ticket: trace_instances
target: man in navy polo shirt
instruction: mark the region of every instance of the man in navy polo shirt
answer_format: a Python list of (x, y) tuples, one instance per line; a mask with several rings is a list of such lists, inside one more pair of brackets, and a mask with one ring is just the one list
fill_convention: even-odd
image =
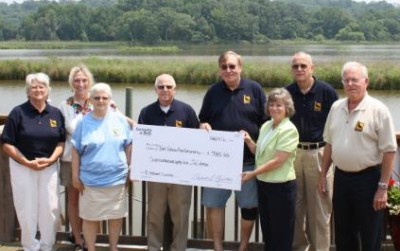
[[(200, 128), (208, 130), (235, 131), (245, 130), (250, 134), (253, 139), (258, 139), (259, 128), (266, 119), (264, 108), (266, 102), (266, 98), (263, 90), (259, 83), (248, 79), (242, 79), (241, 74), (243, 63), (241, 56), (232, 51), (227, 51), (220, 56), (218, 61), (219, 67), (219, 73), (222, 80), (209, 88), (204, 98), (201, 110), (199, 115), (200, 121)], [(210, 188), (203, 188), (202, 195), (202, 204), (207, 207), (207, 226), (212, 235), (214, 243), (214, 250), (219, 251), (223, 251), (223, 237), (225, 221), (224, 209), (227, 201), (231, 194), (230, 190)], [(241, 241), (239, 249), (241, 251), (247, 250), (249, 241), (257, 214), (258, 199), (256, 179), (250, 181), (242, 184), (241, 191), (236, 191), (236, 196), (238, 204), (241, 209)], [(255, 162), (254, 156), (244, 143), (243, 171), (253, 171)], [(227, 165), (226, 169), (228, 172), (229, 168)]]
[(303, 251), (307, 250), (314, 251), (326, 251), (330, 250), (330, 223), (332, 208), (332, 198), (333, 172), (331, 171), (327, 176), (328, 193), (323, 196), (317, 189), (318, 181), (321, 170), (323, 147), (325, 144), (323, 141), (323, 132), (326, 119), (332, 105), (338, 98), (337, 93), (331, 85), (317, 79), (313, 75), (314, 67), (312, 59), (309, 54), (302, 52), (296, 52), (292, 58), (291, 65), (294, 82), (286, 87), (291, 94), (294, 102), (296, 112), (291, 120), (296, 126), (298, 130), (300, 138), (300, 143), (298, 147), (295, 164), (297, 187), (295, 233), (293, 247), (293, 251)]
[[(159, 251), (162, 246), (164, 237), (164, 217), (168, 206), (173, 225), (173, 232), (171, 248), (172, 251), (179, 251), (186, 250), (187, 244), (189, 211), (191, 204), (191, 195), (192, 187), (184, 185), (148, 182), (148, 216), (147, 221), (148, 251)], [(196, 114), (192, 107), (187, 104), (177, 100), (174, 97), (176, 90), (176, 84), (174, 78), (168, 74), (162, 74), (157, 77), (155, 83), (155, 90), (158, 96), (158, 100), (142, 109), (139, 116), (138, 123), (140, 124), (177, 127), (194, 128), (199, 128), (199, 123)]]

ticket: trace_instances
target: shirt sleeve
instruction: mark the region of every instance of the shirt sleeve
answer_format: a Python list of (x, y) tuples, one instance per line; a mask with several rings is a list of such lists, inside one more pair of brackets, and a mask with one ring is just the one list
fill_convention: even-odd
[(83, 124), (83, 120), (81, 120), (77, 122), (77, 125), (72, 135), (71, 142), (72, 146), (76, 148), (79, 153), (81, 153), (81, 147)]
[(1, 141), (3, 144), (5, 143), (16, 146), (17, 142), (16, 140), (18, 137), (18, 126), (20, 122), (21, 122), (19, 118), (17, 109), (15, 108), (14, 108), (9, 115), (5, 124), (4, 127), (1, 137)]
[(200, 122), (203, 123), (209, 122), (210, 116), (210, 110), (211, 99), (210, 97), (211, 93), (210, 89), (209, 89), (203, 99), (202, 105), (200, 110), (199, 117)]
[(187, 114), (188, 112), (188, 126), (186, 127), (191, 128), (199, 128), (199, 121), (197, 117), (196, 113), (193, 108), (189, 106), (188, 109)]
[(294, 126), (282, 131), (279, 136), (277, 142), (276, 150), (287, 152), (291, 153), (292, 152), (296, 151), (298, 143), (299, 143), (299, 135), (297, 130)]

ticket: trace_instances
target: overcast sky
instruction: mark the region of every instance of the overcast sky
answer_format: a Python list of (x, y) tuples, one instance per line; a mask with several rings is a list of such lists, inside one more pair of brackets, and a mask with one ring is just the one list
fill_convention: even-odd
[[(15, 2), (20, 3), (26, 0), (0, 0), (0, 2), (12, 3)], [(393, 3), (400, 4), (400, 0), (386, 0), (389, 2)], [(366, 2), (370, 2), (371, 0), (364, 0)], [(380, 1), (378, 0), (373, 0), (371, 1)], [(355, 0), (358, 1), (363, 1), (361, 0)]]

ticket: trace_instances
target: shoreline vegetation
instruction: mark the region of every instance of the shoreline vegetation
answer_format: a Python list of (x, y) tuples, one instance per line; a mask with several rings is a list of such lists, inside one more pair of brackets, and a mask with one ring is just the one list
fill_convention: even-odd
[[(117, 83), (128, 83), (141, 84), (154, 82), (155, 77), (162, 73), (168, 73), (174, 76), (177, 83), (192, 85), (209, 85), (219, 80), (217, 64), (214, 60), (197, 60), (183, 61), (174, 59), (170, 60), (151, 59), (139, 60), (107, 59), (92, 57), (80, 60), (63, 59), (55, 57), (43, 60), (6, 60), (0, 61), (0, 80), (24, 80), (27, 74), (34, 72), (44, 72), (49, 75), (52, 81), (64, 81), (68, 79), (69, 72), (72, 67), (81, 63), (85, 64), (91, 71), (98, 82)], [(242, 76), (246, 78), (250, 78), (258, 82), (264, 87), (268, 88), (285, 86), (292, 81), (289, 65), (286, 63), (274, 63), (262, 61), (252, 61), (250, 62), (245, 62), (243, 67)], [(400, 70), (397, 64), (385, 62), (376, 62), (365, 65), (369, 68), (369, 89), (376, 90), (400, 90)], [(322, 63), (316, 66), (315, 75), (316, 77), (329, 83), (336, 89), (342, 89), (341, 76), (342, 61), (333, 63)]]
[[(53, 56), (43, 60), (0, 60), (0, 80), (24, 80), (27, 74), (42, 71), (49, 75), (53, 81), (64, 81), (68, 79), (69, 70), (74, 66), (83, 62), (93, 73), (96, 81), (111, 83), (133, 83), (137, 84), (152, 83), (157, 75), (164, 73), (172, 74), (178, 83), (192, 85), (209, 85), (219, 80), (217, 63), (213, 55), (209, 59), (200, 59), (182, 60), (175, 57), (155, 58), (146, 58), (138, 60), (126, 59), (109, 59), (92, 56), (82, 59), (66, 59)], [(77, 42), (56, 42), (52, 41), (33, 42), (16, 41), (12, 42), (0, 42), (0, 49), (41, 49), (102, 48), (116, 48), (128, 54), (159, 55), (173, 55), (181, 49), (175, 45), (159, 46), (130, 46), (126, 43), (121, 42), (103, 43), (93, 42), (87, 43)], [(290, 68), (287, 62), (245, 61), (243, 68), (243, 77), (250, 78), (258, 82), (264, 87), (268, 88), (285, 86), (292, 81)], [(400, 69), (398, 64), (391, 62), (378, 61), (365, 64), (369, 70), (369, 89), (378, 90), (400, 90)], [(327, 62), (316, 65), (315, 76), (320, 79), (332, 84), (335, 89), (342, 89), (341, 76), (341, 68), (344, 62)]]

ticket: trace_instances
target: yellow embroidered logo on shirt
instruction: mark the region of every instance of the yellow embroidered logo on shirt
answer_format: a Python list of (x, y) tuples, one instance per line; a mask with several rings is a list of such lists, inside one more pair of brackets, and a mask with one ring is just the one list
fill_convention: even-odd
[(315, 101), (314, 106), (314, 111), (321, 111), (322, 109), (322, 104), (320, 103)]
[(55, 120), (50, 119), (49, 122), (50, 120), (50, 127), (57, 127), (57, 121)]
[(112, 129), (112, 135), (115, 137), (119, 137), (122, 133), (120, 129), (116, 128)]
[(176, 124), (175, 122), (176, 127), (182, 127), (183, 123), (182, 121), (176, 120)]
[(245, 104), (249, 104), (251, 101), (251, 96), (245, 95), (243, 95), (243, 103)]
[(359, 121), (356, 123), (355, 130), (356, 131), (362, 132), (363, 130), (363, 128), (365, 124), (364, 122)]

